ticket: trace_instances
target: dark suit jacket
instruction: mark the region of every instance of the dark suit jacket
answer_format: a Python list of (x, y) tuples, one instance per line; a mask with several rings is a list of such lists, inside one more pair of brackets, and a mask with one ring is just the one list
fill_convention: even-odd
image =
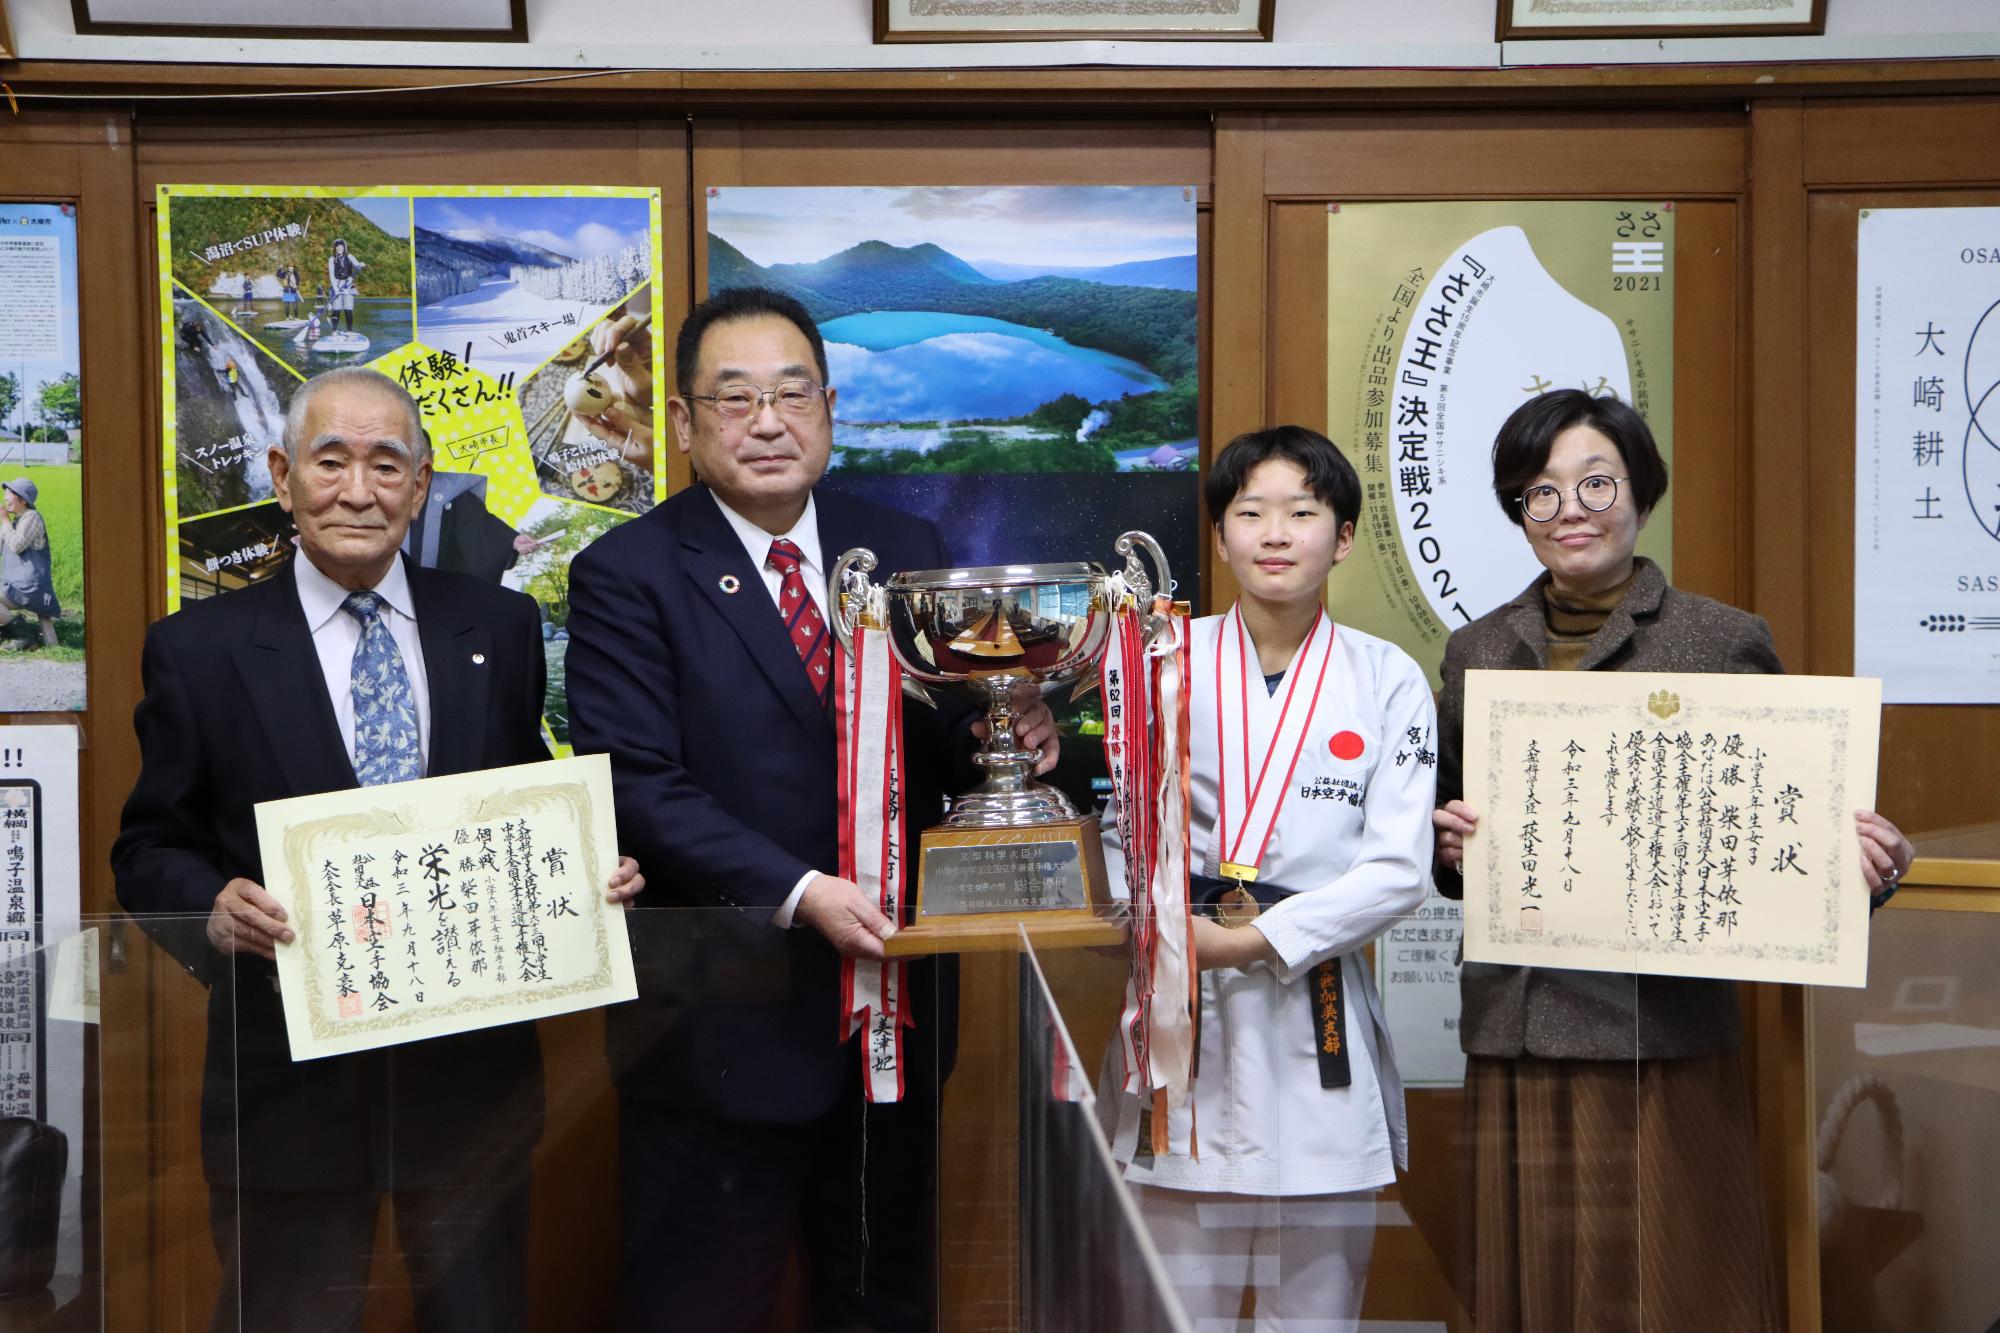
[[(825, 1114), (857, 1053), (838, 1039), (839, 955), (807, 925), (780, 931), (769, 920), (805, 872), (837, 870), (836, 740), (830, 712), (819, 703), (758, 571), (706, 487), (694, 486), (595, 541), (572, 563), (566, 670), (573, 742), (579, 753), (607, 752), (612, 760), (621, 839), (650, 875), (646, 909), (631, 916), (640, 1000), (608, 1011), (608, 1041), (614, 1077), (625, 1096), (728, 1120), (798, 1123)], [(820, 542), (828, 566), (851, 547), (867, 545), (880, 559), (876, 575), (946, 565), (946, 555), (930, 522), (823, 490), (815, 496)], [(905, 867), (915, 860), (916, 832), (942, 815), (952, 739), (967, 734), (969, 709), (943, 716), (905, 700)], [(910, 998), (918, 1027), (905, 1038), (913, 1072), (942, 1076), (955, 1047), (955, 966), (947, 959), (912, 966)]]
[(485, 476), (477, 474), (436, 472), (426, 499), (406, 538), (405, 551), (425, 567), (466, 574), (495, 584), (519, 559), (513, 545), (517, 533), (513, 527), (490, 513), (485, 504)]
[[(1462, 967), (1461, 1047), (1470, 1055), (1594, 1059), (1679, 1058), (1733, 1050), (1741, 1039), (1734, 983), (1713, 980), (1466, 963)], [(1670, 587), (1657, 565), (1640, 557), (1632, 584), (1587, 648), (1579, 669), (1764, 674), (1783, 673), (1765, 621), (1758, 616)], [(1516, 598), (1450, 636), (1442, 669), (1438, 804), (1463, 795), (1464, 672), (1469, 669), (1546, 670), (1548, 641), (1542, 592), (1550, 577), (1546, 572)], [(1433, 876), (1444, 897), (1462, 898), (1463, 880), (1439, 861)]]
[[(256, 1188), (421, 1187), (463, 1177), (494, 1151), (525, 1150), (541, 1132), (539, 1051), (533, 1027), (517, 1025), (353, 1055), (292, 1063), (272, 963), (246, 954), (229, 959), (207, 946), (203, 924), (219, 891), (234, 876), (263, 883), (253, 804), (356, 786), (290, 568), (275, 578), (180, 610), (149, 628), (143, 658), (145, 696), (134, 713), (143, 763), (111, 854), (119, 902), (211, 990), (202, 1113), (204, 1164), (210, 1182)], [(406, 560), (428, 681), (431, 776), (547, 759), (539, 728), (545, 673), (535, 604), (520, 594), (462, 576), (418, 569)]]

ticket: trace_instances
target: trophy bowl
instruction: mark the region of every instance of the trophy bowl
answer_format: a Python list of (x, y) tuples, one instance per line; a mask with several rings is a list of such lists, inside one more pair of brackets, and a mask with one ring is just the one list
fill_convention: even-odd
[[(845, 553), (833, 567), (831, 582), (836, 592), (835, 632), (849, 648), (854, 627), (863, 618), (885, 630), (910, 692), (934, 704), (927, 687), (969, 692), (985, 710), (989, 737), (974, 760), (986, 771), (983, 784), (955, 801), (944, 827), (956, 829), (1029, 828), (1078, 819), (1078, 812), (1063, 793), (1034, 780), (1037, 751), (1023, 748), (1015, 737), (1016, 697), (1028, 687), (1045, 696), (1095, 673), (1109, 640), (1114, 610), (1110, 574), (1096, 563), (1033, 564), (903, 572), (877, 585), (869, 580), (877, 559), (863, 547)], [(1154, 586), (1136, 555), (1144, 550), (1158, 571), (1162, 589), (1172, 587), (1163, 550), (1149, 534), (1130, 531), (1118, 538), (1115, 549), (1126, 558), (1123, 583), (1146, 606)]]

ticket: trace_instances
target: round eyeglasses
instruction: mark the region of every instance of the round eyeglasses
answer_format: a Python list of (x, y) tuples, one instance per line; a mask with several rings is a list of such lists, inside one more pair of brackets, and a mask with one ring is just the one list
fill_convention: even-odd
[(716, 393), (708, 395), (688, 394), (690, 400), (710, 403), (721, 417), (734, 420), (745, 419), (760, 411), (767, 400), (774, 402), (779, 412), (787, 417), (802, 418), (815, 412), (827, 388), (804, 378), (783, 381), (768, 390), (745, 383), (733, 383), (719, 386)]
[(1602, 512), (1609, 509), (1616, 502), (1619, 482), (1626, 479), (1596, 473), (1582, 479), (1573, 490), (1563, 490), (1547, 483), (1529, 487), (1517, 499), (1527, 517), (1543, 524), (1555, 520), (1560, 513), (1565, 498), (1573, 494), (1585, 511)]

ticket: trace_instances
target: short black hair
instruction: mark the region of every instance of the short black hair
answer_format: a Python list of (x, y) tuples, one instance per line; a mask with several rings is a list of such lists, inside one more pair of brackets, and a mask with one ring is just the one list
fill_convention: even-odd
[(1277, 457), (1296, 464), (1304, 473), (1311, 493), (1334, 510), (1337, 526), (1358, 521), (1362, 497), (1358, 474), (1344, 453), (1326, 436), (1299, 425), (1283, 425), (1239, 435), (1222, 449), (1210, 465), (1204, 481), (1204, 496), (1211, 520), (1220, 530), (1226, 512), (1260, 464)]
[(775, 316), (791, 322), (809, 341), (822, 385), (829, 380), (824, 341), (812, 317), (803, 304), (789, 294), (770, 288), (750, 286), (725, 288), (692, 307), (679, 330), (676, 343), (676, 385), (682, 398), (692, 394), (702, 340), (713, 325), (763, 316)]
[(1594, 396), (1580, 389), (1558, 389), (1531, 398), (1514, 411), (1501, 426), (1492, 450), (1494, 496), (1515, 526), (1525, 525), (1519, 497), (1544, 472), (1556, 438), (1574, 426), (1587, 426), (1606, 436), (1617, 448), (1623, 462), (1630, 493), (1639, 515), (1648, 515), (1668, 490), (1668, 469), (1647, 423), (1636, 410), (1616, 396)]

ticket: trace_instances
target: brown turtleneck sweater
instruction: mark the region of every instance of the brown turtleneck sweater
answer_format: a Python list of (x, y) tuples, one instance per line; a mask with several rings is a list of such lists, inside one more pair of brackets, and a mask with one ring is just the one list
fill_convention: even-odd
[(1543, 587), (1545, 619), (1548, 632), (1548, 669), (1566, 671), (1577, 669), (1591, 640), (1623, 599), (1637, 571), (1633, 572), (1617, 585), (1593, 596), (1579, 597), (1558, 594), (1552, 583)]

